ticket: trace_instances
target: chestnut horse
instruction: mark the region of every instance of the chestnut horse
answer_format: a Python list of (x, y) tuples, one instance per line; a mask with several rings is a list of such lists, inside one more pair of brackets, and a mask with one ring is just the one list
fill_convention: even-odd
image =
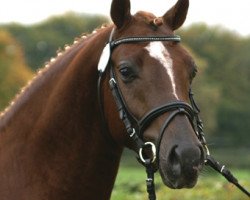
[(118, 168), (121, 155), (124, 147), (139, 151), (128, 133), (120, 117), (124, 120), (124, 116), (117, 112), (117, 102), (109, 88), (110, 73), (106, 72), (105, 66), (101, 66), (103, 74), (100, 86), (101, 93), (102, 112), (98, 102), (98, 96), (96, 91), (99, 73), (97, 69), (102, 52), (107, 42), (123, 38), (129, 39), (117, 41), (107, 59), (108, 69), (112, 68), (112, 75), (116, 80), (120, 97), (126, 104), (126, 110), (138, 121), (146, 116), (153, 115), (152, 110), (172, 102), (179, 102), (180, 106), (178, 113), (171, 117), (174, 111), (167, 109), (148, 121), (143, 130), (141, 141), (156, 145), (158, 168), (164, 183), (170, 188), (191, 188), (196, 184), (197, 178), (204, 162), (203, 147), (195, 132), (188, 113), (189, 91), (191, 83), (196, 71), (195, 63), (189, 54), (179, 43), (179, 37), (174, 35), (174, 31), (184, 23), (189, 5), (188, 0), (180, 0), (160, 18), (150, 13), (140, 11), (132, 16), (130, 12), (130, 0), (112, 0), (111, 17), (114, 24), (101, 28), (90, 35), (77, 40), (72, 46), (67, 48), (48, 64), (20, 94), (7, 110), (1, 114), (0, 129), (0, 196), (2, 200), (48, 200), (109, 199), (111, 194)]

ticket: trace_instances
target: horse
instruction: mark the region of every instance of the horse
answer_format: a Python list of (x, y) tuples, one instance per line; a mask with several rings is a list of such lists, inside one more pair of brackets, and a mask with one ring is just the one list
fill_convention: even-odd
[[(193, 126), (192, 120), (194, 116), (193, 109), (189, 104), (190, 100), (190, 87), (197, 70), (195, 63), (189, 53), (181, 46), (179, 37), (174, 33), (185, 21), (189, 5), (189, 0), (180, 0), (161, 17), (157, 17), (152, 13), (140, 11), (133, 15), (130, 13), (130, 0), (113, 0), (111, 4), (111, 18), (114, 23), (98, 29), (92, 33), (76, 40), (72, 46), (68, 47), (55, 58), (51, 60), (23, 90), (8, 108), (1, 114), (0, 127), (0, 195), (2, 200), (27, 200), (58, 199), (63, 200), (98, 199), (109, 199), (111, 194), (117, 173), (122, 152), (125, 147), (140, 153), (141, 160), (146, 164), (146, 160), (159, 170), (163, 183), (170, 188), (191, 188), (195, 186), (198, 176), (204, 165), (204, 148)], [(142, 143), (143, 147), (137, 146)]]

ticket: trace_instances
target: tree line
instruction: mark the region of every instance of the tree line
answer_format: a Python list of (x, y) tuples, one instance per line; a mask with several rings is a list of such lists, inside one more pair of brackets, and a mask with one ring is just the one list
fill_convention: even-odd
[[(193, 88), (195, 96), (202, 111), (202, 117), (205, 125), (205, 129), (210, 139), (216, 143), (216, 146), (225, 145), (249, 146), (250, 133), (250, 107), (248, 104), (250, 97), (250, 59), (249, 55), (250, 49), (250, 38), (246, 37), (242, 37), (233, 32), (220, 27), (210, 27), (205, 24), (196, 24), (182, 29), (177, 33), (182, 36), (182, 42), (194, 57), (198, 66), (198, 74), (193, 84)], [(19, 24), (10, 24), (0, 25), (0, 111), (4, 108), (17, 91), (30, 79), (37, 69), (43, 67), (45, 62), (56, 55), (58, 49), (63, 49), (65, 45), (73, 42), (75, 37), (79, 37), (83, 33), (88, 33), (105, 23), (109, 23), (109, 19), (105, 16), (80, 14), (74, 13), (67, 13), (60, 16), (55, 16), (37, 24), (27, 26)]]
[(207, 84), (214, 92), (203, 94), (203, 98), (207, 98), (207, 103), (203, 107), (205, 112), (215, 108), (215, 115), (213, 116), (216, 121), (215, 126), (211, 133), (218, 139), (217, 144), (227, 143), (232, 145), (241, 146), (245, 144), (246, 146), (250, 147), (249, 139), (250, 125), (250, 107), (248, 104), (250, 97), (250, 58), (249, 54), (250, 50), (250, 37), (243, 37), (233, 32), (217, 26), (213, 27), (209, 27), (204, 24), (197, 24), (189, 27), (181, 31), (186, 44), (192, 49), (192, 51), (206, 61), (207, 66), (204, 73), (204, 82), (200, 83), (199, 90), (205, 89)]

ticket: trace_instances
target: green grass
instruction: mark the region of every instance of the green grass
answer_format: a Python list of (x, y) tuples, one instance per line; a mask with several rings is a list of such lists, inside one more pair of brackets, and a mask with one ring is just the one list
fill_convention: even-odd
[[(237, 188), (230, 183), (222, 176), (208, 167), (205, 167), (199, 178), (197, 185), (191, 189), (172, 190), (164, 186), (158, 173), (156, 173), (156, 180), (155, 180), (157, 200), (249, 200), (249, 198)], [(138, 163), (134, 157), (134, 153), (126, 150), (123, 155), (120, 168), (112, 195), (111, 200), (148, 200), (147, 195), (145, 182), (146, 176), (145, 169)], [(250, 165), (249, 148), (247, 149), (221, 149), (213, 150), (212, 154), (222, 163), (226, 164), (239, 181), (246, 189), (250, 190)]]
[[(210, 170), (201, 175), (199, 180), (196, 186), (192, 189), (171, 190), (164, 185), (161, 180), (160, 176), (156, 173), (156, 190), (157, 200), (249, 200), (249, 198), (234, 186), (226, 181), (223, 176), (217, 175)], [(111, 200), (147, 200), (147, 196), (145, 182), (146, 175), (143, 167), (134, 167), (122, 166), (119, 171), (115, 186), (113, 191)], [(248, 189), (250, 189), (250, 170), (231, 170), (239, 180), (241, 184), (245, 186)], [(206, 167), (205, 170), (209, 170)]]

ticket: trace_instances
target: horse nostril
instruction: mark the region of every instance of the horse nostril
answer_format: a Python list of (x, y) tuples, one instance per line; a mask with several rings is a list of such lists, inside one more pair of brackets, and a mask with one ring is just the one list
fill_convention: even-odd
[(171, 166), (174, 177), (177, 177), (183, 175), (181, 174), (198, 173), (198, 169), (202, 167), (201, 166), (203, 162), (204, 156), (202, 148), (198, 146), (188, 146), (183, 145), (181, 146), (175, 145), (171, 150), (171, 151), (168, 158), (169, 166)]
[(199, 145), (197, 146), (187, 146), (181, 149), (180, 150), (180, 154), (179, 154), (181, 162), (182, 168), (182, 174), (188, 179), (193, 179), (191, 178), (197, 176), (199, 172), (202, 167), (203, 162), (202, 159), (204, 158), (202, 149), (201, 149)]
[(172, 174), (174, 178), (176, 178), (180, 176), (181, 174), (181, 161), (180, 163), (179, 157), (177, 151), (178, 146), (177, 145), (173, 147), (169, 155), (169, 163), (172, 169)]
[(177, 145), (173, 147), (170, 152), (169, 157), (169, 163), (173, 164), (177, 162), (176, 158), (177, 160), (177, 156), (176, 149), (179, 147)]

